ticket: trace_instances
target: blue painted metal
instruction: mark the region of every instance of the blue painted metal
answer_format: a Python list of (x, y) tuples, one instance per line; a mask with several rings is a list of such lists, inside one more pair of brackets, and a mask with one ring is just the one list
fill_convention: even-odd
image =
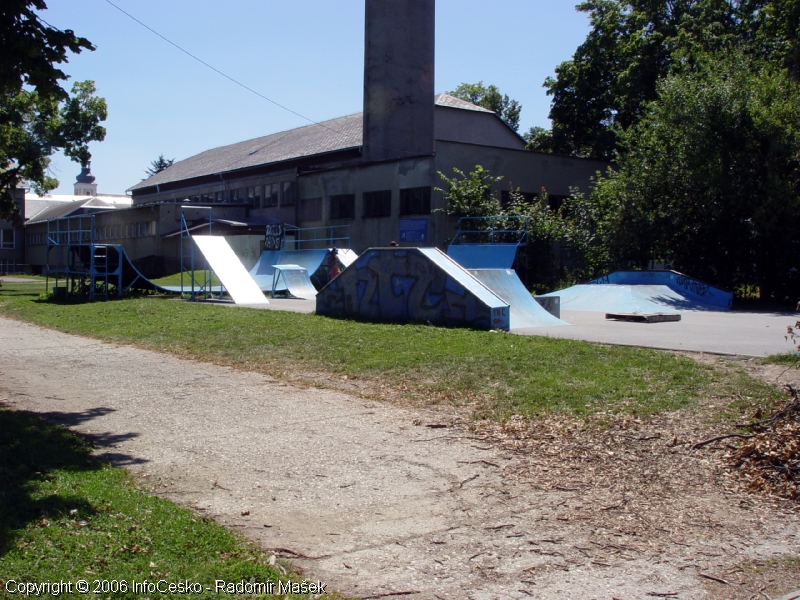
[[(185, 218), (185, 210), (200, 211), (208, 211), (208, 228), (207, 235), (211, 235), (213, 222), (212, 207), (193, 206), (187, 207), (181, 206), (180, 227), (180, 285), (182, 297), (194, 300), (201, 298), (212, 298), (218, 286), (212, 286), (213, 272), (201, 252), (202, 262), (196, 260), (195, 248), (190, 227)], [(224, 287), (216, 294), (221, 297)], [(185, 247), (188, 242), (188, 257)], [(197, 278), (200, 272), (201, 277)]]
[(571, 325), (552, 315), (539, 304), (524, 286), (514, 271), (510, 269), (469, 269), (468, 272), (475, 277), (494, 293), (510, 305), (510, 329)]
[(529, 218), (520, 216), (487, 216), (483, 217), (459, 217), (459, 228), (451, 244), (455, 245), (468, 244), (512, 244), (518, 246), (526, 244), (529, 225)]
[[(329, 250), (326, 248), (313, 250), (298, 250), (264, 251), (256, 265), (251, 269), (250, 274), (263, 291), (272, 291), (274, 275), (274, 265), (281, 264), (290, 264), (297, 265), (305, 269), (312, 278), (328, 256)], [(275, 290), (282, 292), (287, 290), (285, 283), (279, 281)]]
[(561, 310), (627, 313), (645, 313), (699, 311), (724, 311), (730, 308), (733, 294), (673, 271), (620, 271), (605, 276), (582, 285), (573, 286), (544, 296), (561, 296)]
[(378, 321), (430, 323), (436, 325), (508, 330), (510, 325), (510, 307), (449, 257), (436, 248), (373, 248), (368, 250), (317, 294), (317, 314)]
[(454, 245), (450, 244), (447, 250), (447, 254), (466, 269), (512, 269), (518, 246), (510, 244), (464, 244)]
[(678, 272), (666, 270), (662, 271), (617, 271), (586, 283), (591, 284), (646, 285), (666, 285), (686, 298), (719, 310), (729, 310), (732, 304), (733, 293), (711, 285)]

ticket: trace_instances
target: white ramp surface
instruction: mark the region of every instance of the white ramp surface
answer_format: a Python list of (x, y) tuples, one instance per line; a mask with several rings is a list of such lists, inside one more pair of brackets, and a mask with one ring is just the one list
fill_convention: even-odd
[(317, 291), (312, 284), (307, 270), (299, 265), (271, 265), (275, 271), (273, 282), (273, 296), (277, 289), (284, 289), (280, 287), (280, 279), (282, 279), (287, 292), (296, 298), (303, 299), (312, 300), (316, 298)]
[(237, 304), (270, 304), (266, 298), (227, 242), (223, 236), (202, 236), (194, 235), (193, 239), (215, 273), (233, 300)]

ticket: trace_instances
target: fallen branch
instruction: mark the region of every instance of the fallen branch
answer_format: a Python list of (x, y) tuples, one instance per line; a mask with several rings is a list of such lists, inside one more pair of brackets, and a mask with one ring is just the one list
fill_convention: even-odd
[(692, 447), (692, 449), (697, 449), (705, 446), (714, 442), (726, 439), (732, 438), (751, 439), (757, 436), (754, 434), (728, 434), (708, 439), (701, 442), (695, 443)]
[(723, 579), (710, 575), (702, 573), (698, 573), (699, 576), (703, 578), (717, 582), (722, 584), (729, 585), (729, 582)]
[(300, 558), (315, 560), (326, 558), (330, 557), (331, 555), (310, 556), (287, 548), (269, 548), (265, 550), (277, 554), (283, 554)]
[(400, 596), (420, 594), (422, 592), (417, 590), (410, 591), (390, 592), (378, 594), (366, 596), (361, 596), (362, 600), (375, 599), (394, 596)]
[(478, 478), (480, 474), (476, 474), (466, 479), (459, 484), (459, 488), (463, 488), (463, 485)]

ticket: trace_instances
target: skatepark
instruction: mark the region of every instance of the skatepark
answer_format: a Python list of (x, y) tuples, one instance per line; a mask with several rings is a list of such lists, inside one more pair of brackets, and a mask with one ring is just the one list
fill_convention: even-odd
[[(265, 308), (379, 322), (412, 323), (506, 331), (520, 335), (541, 336), (672, 350), (761, 357), (795, 351), (785, 330), (797, 321), (795, 313), (731, 311), (732, 293), (673, 271), (623, 271), (538, 297), (531, 296), (511, 267), (518, 247), (512, 244), (452, 244), (445, 253), (435, 248), (393, 247), (368, 249), (360, 255), (348, 248), (281, 249), (264, 251), (248, 272), (223, 236), (186, 234), (180, 286), (163, 286), (149, 280), (134, 267), (121, 246), (95, 244), (91, 238), (92, 222), (85, 217), (72, 217), (53, 224), (50, 276), (54, 280), (53, 291), (66, 295), (88, 289), (89, 301), (144, 290), (175, 294), (190, 300), (208, 300), (243, 307)], [(331, 280), (328, 273), (331, 259), (342, 272)], [(213, 273), (221, 284), (211, 285)], [(646, 319), (660, 322), (634, 322)]]

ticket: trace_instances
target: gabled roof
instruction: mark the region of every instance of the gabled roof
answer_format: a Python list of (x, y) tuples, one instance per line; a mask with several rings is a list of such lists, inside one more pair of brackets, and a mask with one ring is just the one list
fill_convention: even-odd
[(106, 201), (97, 197), (86, 197), (82, 199), (70, 202), (57, 201), (51, 202), (49, 206), (40, 211), (27, 221), (28, 224), (50, 220), (69, 216), (80, 211), (88, 213), (117, 209), (130, 206), (130, 202), (124, 205), (118, 203)]
[[(350, 115), (209, 150), (181, 161), (131, 187), (130, 191), (204, 176), (230, 172), (251, 167), (350, 149), (360, 148), (363, 138), (363, 112)], [(495, 114), (489, 110), (444, 93), (435, 96), (434, 103), (439, 106)]]

